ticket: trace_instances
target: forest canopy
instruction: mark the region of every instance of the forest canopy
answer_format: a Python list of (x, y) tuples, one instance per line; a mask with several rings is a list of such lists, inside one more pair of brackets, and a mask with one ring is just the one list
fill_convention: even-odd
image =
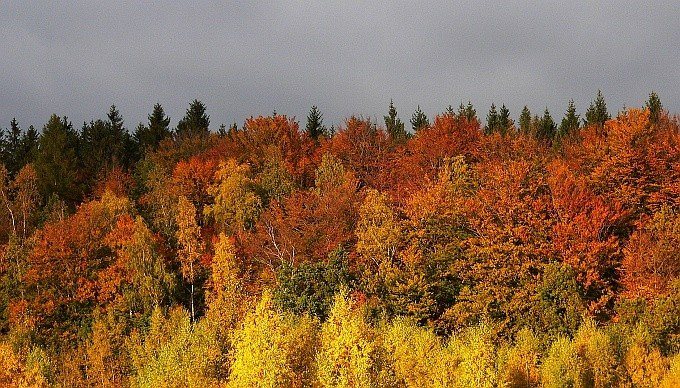
[(78, 129), (65, 117), (52, 115), (40, 129), (22, 127), (14, 118), (0, 136), (0, 386), (272, 386), (647, 387), (680, 385), (680, 120), (667, 112), (654, 92), (643, 106), (611, 114), (600, 91), (582, 115), (570, 100), (562, 117), (524, 107), (514, 120), (506, 105), (492, 105), (484, 116), (469, 102), (430, 118), (418, 106), (406, 125), (391, 101), (382, 122), (353, 116), (337, 127), (326, 127), (319, 107), (312, 107), (304, 124), (282, 114), (249, 118), (241, 125), (213, 127), (205, 105), (195, 99), (174, 128), (160, 103), (153, 106), (147, 121), (131, 129), (116, 106)]

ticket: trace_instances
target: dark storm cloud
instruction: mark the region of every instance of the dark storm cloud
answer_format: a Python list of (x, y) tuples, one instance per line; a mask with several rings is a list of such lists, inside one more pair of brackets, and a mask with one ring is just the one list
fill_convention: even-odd
[(56, 2), (0, 1), (0, 123), (4, 128), (15, 115), (24, 127), (31, 123), (40, 128), (52, 112), (69, 116), (78, 127), (82, 121), (104, 116), (111, 103), (118, 105), (129, 127), (144, 119), (155, 102), (161, 102), (176, 123), (192, 99), (199, 98), (207, 104), (215, 129), (219, 123), (242, 122), (247, 116), (280, 112), (303, 119), (312, 103), (318, 105), (331, 125), (354, 113), (380, 118), (392, 97), (405, 122), (418, 103), (430, 115), (444, 110), (447, 105), (471, 100), (482, 117), (492, 102), (507, 104), (515, 118), (524, 103), (537, 113), (547, 107), (559, 117), (571, 97), (582, 112), (599, 88), (603, 90), (611, 111), (642, 104), (651, 90), (657, 90), (666, 108), (675, 113), (680, 111), (680, 7), (673, 3), (614, 2), (495, 2), (313, 2), (275, 1), (250, 4), (243, 2), (94, 2)]

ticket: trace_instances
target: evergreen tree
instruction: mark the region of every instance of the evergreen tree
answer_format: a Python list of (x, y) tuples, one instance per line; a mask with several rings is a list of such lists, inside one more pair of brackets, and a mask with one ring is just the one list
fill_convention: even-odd
[(226, 126), (223, 122), (218, 129), (218, 134), (220, 137), (224, 137), (227, 135), (228, 131)]
[(35, 168), (39, 189), (44, 198), (48, 198), (54, 194), (63, 200), (75, 204), (80, 200), (81, 194), (78, 178), (78, 136), (71, 124), (66, 117), (62, 119), (53, 114), (45, 125), (39, 139), (35, 163)]
[(474, 120), (476, 120), (476, 111), (470, 101), (468, 101), (468, 103), (465, 107), (461, 101), (461, 103), (459, 107), (458, 116), (461, 117), (465, 117), (468, 122), (470, 122)]
[(494, 103), (493, 102), (487, 115), (487, 124), (484, 129), (485, 135), (490, 135), (497, 131), (499, 127), (500, 122), (499, 120), (499, 116)]
[(10, 123), (10, 127), (3, 152), (3, 161), (7, 169), (10, 176), (13, 177), (20, 169), (23, 165), (21, 164), (22, 160), (21, 149), (21, 130), (16, 119), (14, 117)]
[(658, 120), (663, 109), (660, 99), (655, 92), (651, 92), (645, 106), (650, 112), (650, 121), (655, 124)]
[(422, 111), (418, 104), (416, 111), (414, 112), (410, 121), (411, 122), (413, 131), (416, 132), (423, 128), (429, 127), (430, 123), (426, 115)]
[(568, 136), (578, 130), (580, 126), (580, 122), (579, 115), (576, 114), (576, 110), (575, 105), (573, 99), (569, 101), (567, 110), (560, 124), (559, 129), (557, 134), (558, 138), (563, 138)]
[(128, 131), (124, 126), (124, 121), (122, 116), (114, 104), (112, 105), (107, 116), (108, 118), (109, 134), (109, 152), (111, 153), (110, 162), (111, 166), (117, 165), (125, 167), (129, 167), (133, 160), (134, 146), (133, 141)]
[(530, 111), (526, 105), (525, 105), (520, 115), (519, 120), (520, 132), (524, 134), (528, 134), (531, 133), (531, 123), (532, 119)]
[(37, 130), (31, 125), (28, 130), (23, 133), (21, 140), (21, 166), (24, 166), (29, 163), (33, 162), (36, 152), (37, 152), (39, 135)]
[(499, 131), (503, 137), (508, 133), (508, 131), (513, 124), (513, 123), (510, 117), (510, 113), (508, 108), (503, 104), (499, 112)]
[(595, 100), (592, 102), (585, 115), (586, 117), (585, 125), (594, 125), (603, 126), (606, 121), (611, 118), (607, 110), (606, 103), (602, 93), (599, 89)]
[(323, 124), (323, 117), (322, 113), (318, 110), (317, 106), (312, 106), (309, 113), (307, 117), (306, 131), (309, 136), (313, 139), (317, 141), (320, 136), (326, 136), (327, 131)]
[(128, 131), (124, 128), (124, 122), (120, 113), (113, 104), (107, 116), (108, 121), (98, 120), (83, 124), (80, 147), (82, 160), (85, 168), (85, 172), (91, 184), (103, 174), (105, 174), (118, 166), (123, 167), (127, 167), (131, 159), (133, 149)]
[(166, 116), (163, 108), (160, 103), (155, 103), (152, 113), (148, 115), (148, 126), (145, 126), (140, 123), (133, 136), (139, 150), (142, 152), (148, 149), (155, 150), (160, 142), (171, 135), (171, 132), (169, 128), (170, 118)]
[(209, 134), (209, 127), (210, 119), (206, 112), (206, 108), (204, 104), (196, 99), (191, 102), (183, 119), (177, 124), (177, 137), (180, 138), (188, 137), (197, 135), (207, 137)]
[(543, 117), (539, 120), (538, 131), (536, 135), (537, 139), (547, 141), (551, 141), (554, 139), (557, 127), (546, 106)]
[(387, 132), (390, 137), (394, 140), (400, 142), (407, 138), (407, 134), (404, 127), (404, 123), (397, 117), (397, 111), (391, 99), (388, 115), (384, 117)]
[(449, 105), (446, 110), (445, 113), (445, 114), (450, 116), (453, 117), (455, 116), (455, 112), (452, 106), (453, 105)]

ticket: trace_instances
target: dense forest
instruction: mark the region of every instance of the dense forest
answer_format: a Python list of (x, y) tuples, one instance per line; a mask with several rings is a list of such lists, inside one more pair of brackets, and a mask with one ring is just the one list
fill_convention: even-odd
[(40, 131), (12, 120), (0, 138), (0, 386), (206, 387), (210, 386), (455, 387), (680, 387), (680, 119), (667, 113), (654, 92), (642, 106), (611, 114), (600, 92), (581, 115), (572, 100), (558, 120), (546, 109), (535, 115), (526, 106), (513, 120), (507, 107), (492, 105), (484, 116), (468, 102), (429, 119), (419, 107), (405, 124), (392, 103), (381, 121), (351, 116), (340, 127), (325, 127), (321, 111), (313, 106), (304, 124), (286, 116), (252, 117), (243, 124), (212, 128), (205, 104), (195, 99), (175, 126), (157, 103), (145, 122), (128, 129), (117, 107), (77, 129), (66, 117), (52, 116)]

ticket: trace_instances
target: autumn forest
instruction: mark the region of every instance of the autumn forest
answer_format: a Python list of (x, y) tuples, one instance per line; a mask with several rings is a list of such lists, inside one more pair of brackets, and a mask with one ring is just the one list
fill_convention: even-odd
[(37, 129), (12, 120), (0, 135), (0, 385), (14, 387), (233, 387), (680, 387), (680, 118), (666, 111), (656, 93), (619, 112), (611, 112), (600, 92), (582, 112), (571, 102), (555, 117), (548, 110), (511, 112), (503, 105), (482, 109), (466, 102), (430, 118), (419, 108), (408, 116), (389, 103), (381, 120), (352, 116), (338, 126), (327, 126), (316, 106), (302, 122), (282, 114), (249, 118), (242, 124), (214, 126), (202, 101), (191, 101), (184, 117), (173, 124), (160, 104), (153, 106), (147, 122), (131, 127), (115, 105), (80, 127), (55, 114)]

